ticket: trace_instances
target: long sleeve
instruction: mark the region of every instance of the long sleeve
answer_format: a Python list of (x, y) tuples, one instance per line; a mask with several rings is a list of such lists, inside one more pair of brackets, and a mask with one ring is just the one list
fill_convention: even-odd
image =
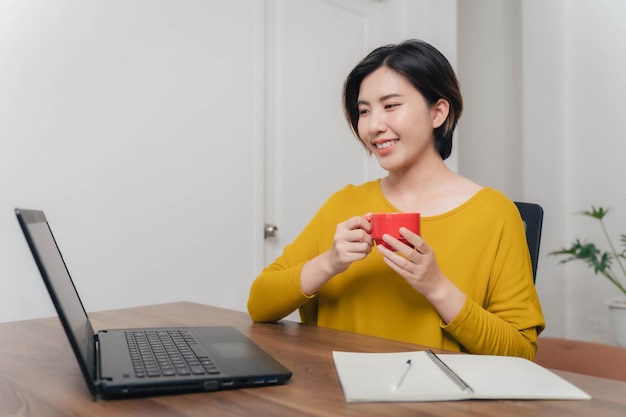
[[(459, 315), (443, 329), (449, 333), (468, 351), (492, 354), (519, 356), (533, 359), (536, 352), (536, 339), (544, 324), (539, 301), (532, 278), (532, 271), (522, 222), (517, 209), (512, 203), (503, 202), (497, 206), (497, 212), (492, 217), (486, 209), (484, 213), (487, 220), (493, 224), (491, 238), (481, 246), (485, 262), (481, 265), (484, 270), (480, 275), (489, 279), (477, 279), (473, 286), (465, 286), (464, 289), (469, 296), (465, 306)], [(471, 265), (469, 258), (463, 260), (464, 265)], [(451, 274), (460, 274), (462, 271), (455, 271)]]
[(300, 273), (305, 262), (320, 254), (319, 244), (320, 236), (320, 218), (324, 212), (324, 208), (322, 208), (294, 241), (285, 247), (282, 255), (266, 268), (261, 273), (254, 281), (251, 288), (248, 301), (248, 311), (253, 320), (259, 322), (269, 322), (279, 320), (300, 307), (311, 299), (302, 292), (300, 282)]
[(265, 269), (261, 275), (255, 280), (252, 286), (248, 303), (248, 310), (251, 317), (255, 322), (270, 322), (279, 320), (298, 308), (309, 299), (300, 291), (299, 276), (302, 265), (291, 268), (282, 270), (273, 270)]

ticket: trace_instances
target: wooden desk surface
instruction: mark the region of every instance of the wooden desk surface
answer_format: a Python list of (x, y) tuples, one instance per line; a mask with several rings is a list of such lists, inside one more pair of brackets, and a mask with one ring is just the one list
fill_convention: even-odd
[(624, 417), (626, 413), (626, 382), (617, 381), (558, 371), (556, 372), (593, 396), (592, 401), (487, 401), (475, 400), (451, 402), (417, 403), (346, 403), (332, 361), (331, 350), (382, 352), (418, 350), (424, 349), (415, 345), (294, 323), (252, 324), (247, 314), (193, 303), (182, 302), (94, 313), (90, 316), (95, 329), (138, 326), (205, 325), (234, 325), (291, 370), (294, 376), (287, 385), (205, 393), (199, 393), (134, 399), (94, 401), (88, 391), (57, 317), (0, 324), (0, 416), (152, 416), (304, 416), (480, 416), (506, 417), (511, 416), (615, 416)]

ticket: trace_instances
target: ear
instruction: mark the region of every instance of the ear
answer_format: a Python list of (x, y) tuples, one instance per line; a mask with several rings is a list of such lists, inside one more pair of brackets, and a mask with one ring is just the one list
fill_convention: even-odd
[(442, 98), (441, 97), (431, 108), (431, 117), (433, 124), (433, 129), (438, 128), (443, 125), (447, 118), (449, 113), (450, 105), (448, 101)]

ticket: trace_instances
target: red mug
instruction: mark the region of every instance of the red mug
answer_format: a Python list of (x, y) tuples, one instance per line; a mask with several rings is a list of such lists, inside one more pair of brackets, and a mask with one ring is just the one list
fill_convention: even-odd
[(382, 236), (385, 234), (392, 236), (411, 247), (413, 246), (401, 236), (399, 230), (401, 227), (405, 227), (414, 233), (420, 235), (421, 231), (420, 213), (414, 212), (395, 212), (393, 213), (374, 213), (364, 216), (371, 224), (370, 236), (373, 238), (377, 245), (382, 245), (391, 250), (395, 250), (382, 240)]

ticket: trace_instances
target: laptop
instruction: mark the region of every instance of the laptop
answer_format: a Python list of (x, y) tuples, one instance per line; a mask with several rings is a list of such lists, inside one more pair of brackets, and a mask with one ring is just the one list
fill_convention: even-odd
[(292, 373), (233, 326), (140, 328), (101, 330), (95, 333), (43, 211), (16, 208), (15, 213), (70, 343), (89, 390), (95, 399), (103, 398), (171, 394), (185, 392), (204, 391), (285, 384), (290, 378)]

